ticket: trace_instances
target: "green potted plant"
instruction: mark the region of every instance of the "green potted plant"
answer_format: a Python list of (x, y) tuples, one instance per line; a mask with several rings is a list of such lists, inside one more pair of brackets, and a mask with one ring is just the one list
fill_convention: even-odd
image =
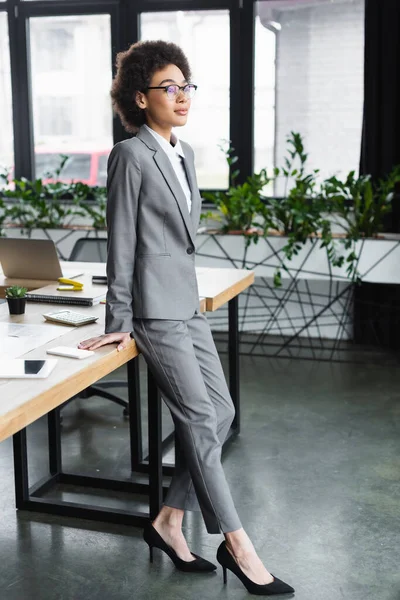
[(106, 229), (106, 206), (107, 202), (106, 187), (98, 186), (90, 186), (80, 181), (63, 182), (59, 180), (67, 160), (68, 155), (60, 155), (61, 161), (59, 167), (53, 172), (44, 173), (43, 178), (30, 181), (25, 178), (12, 179), (10, 170), (0, 168), (0, 235), (5, 235), (8, 229), (19, 229), (22, 236), (47, 238), (54, 239), (60, 258), (67, 258), (63, 254), (63, 246), (67, 239), (78, 231), (100, 231)]
[[(6, 214), (4, 218), (7, 226), (20, 227), (21, 231), (31, 233), (34, 228), (43, 230), (72, 228), (76, 227), (72, 223), (76, 217), (89, 217), (93, 221), (89, 225), (95, 229), (105, 229), (106, 193), (106, 188), (99, 186), (91, 187), (80, 181), (74, 181), (67, 183), (59, 181), (65, 164), (69, 157), (61, 154), (61, 163), (54, 173), (50, 172), (45, 173), (43, 177), (31, 181), (25, 178), (10, 180), (10, 173), (6, 170), (0, 173), (0, 180), (4, 185), (1, 195), (8, 203)], [(0, 211), (0, 226), (1, 224), (1, 209)], [(45, 182), (48, 178), (52, 181)]]
[[(324, 215), (329, 211), (324, 194), (319, 191), (317, 177), (320, 169), (307, 170), (308, 155), (305, 151), (302, 135), (292, 131), (287, 138), (287, 154), (284, 158), (284, 166), (280, 168), (274, 168), (274, 178), (284, 177), (285, 187), (283, 197), (270, 197), (266, 199), (273, 225), (273, 229), (288, 240), (281, 250), (283, 256), (281, 268), (287, 270), (286, 261), (290, 262), (293, 258), (298, 255), (310, 240), (319, 240), (319, 248), (325, 249), (331, 266), (341, 267), (345, 258), (337, 252), (334, 241), (330, 222)], [(274, 278), (274, 282), (277, 287), (282, 284), (281, 275), (281, 269), (277, 268)]]
[(9, 309), (10, 314), (15, 315), (24, 314), (25, 310), (27, 288), (20, 286), (14, 285), (6, 288), (6, 298), (8, 303)]
[(74, 197), (74, 201), (78, 208), (75, 212), (76, 215), (90, 218), (90, 225), (96, 230), (106, 229), (106, 218), (107, 192), (106, 188), (101, 186), (93, 186), (90, 188), (81, 183), (75, 183), (76, 187)]
[[(73, 208), (65, 204), (65, 200), (70, 197), (75, 184), (67, 184), (57, 180), (68, 158), (68, 155), (61, 155), (61, 162), (54, 174), (50, 172), (45, 174), (45, 178), (55, 178), (56, 182), (44, 183), (43, 177), (31, 181), (25, 178), (12, 180), (12, 189), (3, 189), (3, 196), (11, 202), (8, 209), (8, 218), (10, 222), (19, 226), (26, 232), (36, 228), (43, 229), (50, 229), (63, 228), (67, 221), (67, 218), (73, 216)], [(7, 182), (10, 174), (6, 171), (2, 175), (3, 180)]]
[(384, 217), (392, 211), (392, 202), (396, 188), (400, 182), (400, 165), (396, 165), (386, 177), (373, 181), (370, 175), (361, 175), (356, 178), (355, 171), (351, 171), (342, 181), (334, 175), (324, 181), (322, 187), (322, 192), (326, 200), (326, 205), (330, 213), (330, 217), (332, 222), (341, 226), (344, 231), (343, 245), (348, 253), (346, 258), (347, 266), (347, 276), (354, 281), (358, 281), (360, 277), (358, 270), (359, 254), (357, 250), (357, 244), (358, 240), (378, 239), (383, 229)]
[[(240, 170), (235, 170), (231, 173), (228, 190), (202, 193), (203, 198), (212, 202), (220, 212), (209, 211), (201, 215), (201, 219), (211, 218), (217, 221), (221, 221), (220, 234), (240, 234), (246, 236), (246, 247), (253, 241), (257, 243), (259, 236), (265, 234), (271, 224), (268, 209), (261, 197), (262, 190), (270, 181), (265, 168), (250, 176), (241, 184), (236, 181)], [(234, 154), (234, 148), (230, 147), (226, 150), (221, 144), (221, 149), (225, 154), (228, 165), (232, 166), (238, 159)]]

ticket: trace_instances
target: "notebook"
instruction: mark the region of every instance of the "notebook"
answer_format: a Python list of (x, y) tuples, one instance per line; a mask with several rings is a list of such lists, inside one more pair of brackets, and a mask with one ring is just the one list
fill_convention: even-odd
[(107, 290), (107, 286), (103, 285), (93, 285), (90, 283), (84, 283), (84, 288), (80, 291), (61, 291), (57, 290), (57, 285), (52, 284), (27, 293), (26, 296), (28, 302), (36, 302), (56, 304), (76, 305), (85, 306), (93, 306), (100, 303), (101, 300), (105, 298)]

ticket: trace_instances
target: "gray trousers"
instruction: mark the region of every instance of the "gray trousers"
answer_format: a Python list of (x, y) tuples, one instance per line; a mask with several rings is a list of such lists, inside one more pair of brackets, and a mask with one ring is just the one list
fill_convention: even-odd
[(221, 461), (221, 448), (234, 417), (235, 411), (207, 318), (204, 314), (196, 313), (188, 320), (134, 319), (133, 330), (136, 343), (155, 379), (164, 400), (170, 411), (175, 427), (176, 438), (175, 453), (175, 471), (164, 504), (168, 506), (190, 511), (201, 510), (208, 533), (230, 532), (242, 528), (225, 476)]

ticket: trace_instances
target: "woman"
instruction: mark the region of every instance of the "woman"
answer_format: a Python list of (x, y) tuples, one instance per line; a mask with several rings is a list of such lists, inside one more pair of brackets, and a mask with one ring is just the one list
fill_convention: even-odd
[(217, 566), (190, 552), (181, 529), (184, 510), (201, 510), (208, 533), (224, 533), (225, 539), (218, 548), (217, 559), (223, 567), (225, 583), (227, 567), (237, 575), (249, 591), (261, 595), (294, 592), (293, 588), (271, 575), (263, 565), (242, 526), (234, 505), (221, 463), (221, 446), (227, 435), (234, 416), (234, 408), (206, 316), (200, 312), (195, 266), (195, 237), (200, 218), (201, 200), (196, 180), (193, 151), (188, 144), (177, 139), (171, 128), (185, 125), (196, 86), (192, 83), (188, 61), (180, 48), (174, 44), (161, 41), (138, 42), (117, 56), (117, 72), (111, 91), (114, 107), (127, 131), (137, 135), (114, 145), (108, 161), (107, 182), (108, 199), (107, 210), (108, 236), (106, 326), (104, 335), (81, 342), (78, 347), (93, 350), (110, 343), (118, 343), (118, 350), (123, 350), (132, 336), (153, 374), (174, 421), (177, 440), (175, 473), (162, 508), (155, 520), (144, 529), (144, 538), (149, 546), (151, 560), (153, 546), (163, 549), (179, 569), (187, 571), (211, 571)]

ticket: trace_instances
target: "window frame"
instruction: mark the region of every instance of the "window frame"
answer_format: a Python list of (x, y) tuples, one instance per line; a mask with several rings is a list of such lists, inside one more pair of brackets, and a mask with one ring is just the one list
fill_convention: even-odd
[[(10, 68), (11, 90), (11, 101), (13, 104), (13, 99), (12, 78), (12, 73), (11, 50), (11, 40), (10, 25), (8, 16), (10, 8), (9, 4), (10, 4), (8, 0), (0, 3), (0, 14), (5, 12), (7, 20), (7, 24), (9, 43), (9, 52)], [(15, 156), (15, 141), (13, 150), (14, 158)], [(13, 126), (13, 138), (15, 138), (15, 132)], [(13, 116), (13, 105), (11, 107), (11, 113)]]
[[(253, 171), (254, 73), (254, 22), (255, 0), (160, 0), (49, 0), (7, 0), (0, 4), (0, 11), (7, 10), (10, 45), (13, 126), (14, 136), (15, 178), (23, 176), (32, 179), (34, 172), (34, 146), (29, 45), (29, 18), (36, 17), (109, 14), (111, 19), (111, 38), (110, 59), (114, 77), (116, 54), (139, 39), (139, 21), (141, 12), (167, 12), (179, 10), (229, 10), (230, 20), (230, 140), (239, 161), (234, 166), (240, 169), (239, 180), (244, 180)], [(123, 128), (118, 117), (113, 114), (113, 144), (130, 137)]]

